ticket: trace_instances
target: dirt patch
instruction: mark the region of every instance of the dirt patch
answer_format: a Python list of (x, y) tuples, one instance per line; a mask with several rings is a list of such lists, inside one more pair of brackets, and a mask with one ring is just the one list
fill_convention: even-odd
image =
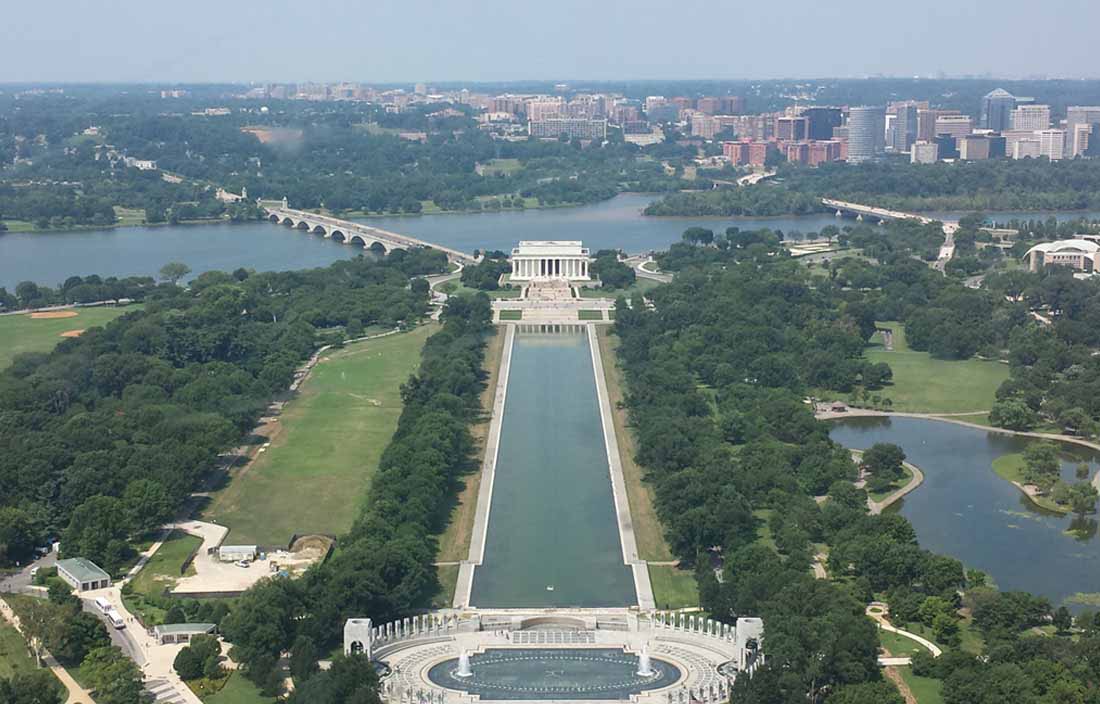
[(330, 538), (326, 536), (316, 535), (307, 535), (298, 538), (290, 547), (290, 553), (300, 554), (305, 558), (319, 558), (325, 555), (334, 541)]
[(78, 337), (84, 333), (86, 329), (75, 329), (77, 330), (72, 330), (61, 333), (60, 336), (64, 338), (71, 338)]
[(894, 683), (905, 700), (907, 704), (918, 704), (917, 699), (908, 686), (898, 671), (896, 667), (886, 667), (884, 670), (885, 677)]
[(43, 311), (31, 313), (29, 317), (32, 319), (56, 319), (78, 317), (78, 312), (70, 310), (64, 310), (62, 311)]

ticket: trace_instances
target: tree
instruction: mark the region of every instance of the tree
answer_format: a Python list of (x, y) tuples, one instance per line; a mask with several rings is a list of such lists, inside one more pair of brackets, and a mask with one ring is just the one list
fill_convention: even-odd
[(173, 662), (173, 667), (181, 679), (186, 680), (200, 679), (203, 675), (203, 662), (189, 645), (179, 651)]
[(1056, 628), (1058, 633), (1068, 633), (1072, 627), (1073, 623), (1073, 617), (1065, 606), (1060, 606), (1053, 615), (1052, 623)]
[(162, 267), (159, 273), (162, 280), (167, 281), (174, 285), (181, 279), (188, 275), (191, 271), (190, 267), (183, 263), (179, 262), (169, 262)]
[(318, 652), (313, 640), (307, 636), (301, 634), (295, 640), (291, 650), (290, 671), (296, 685), (303, 683), (310, 677), (318, 671)]
[(66, 555), (84, 557), (98, 564), (108, 571), (115, 569), (127, 558), (130, 550), (127, 541), (130, 535), (132, 525), (129, 514), (122, 500), (108, 496), (92, 496), (74, 510), (61, 542)]
[(1082, 515), (1095, 512), (1098, 498), (1098, 494), (1097, 490), (1093, 484), (1087, 481), (1079, 481), (1072, 485), (1069, 490), (1068, 503), (1075, 514)]
[(24, 563), (33, 556), (33, 551), (37, 541), (37, 535), (31, 515), (22, 509), (10, 507), (0, 507), (0, 565), (15, 565)]
[(89, 652), (81, 666), (96, 693), (96, 704), (133, 704), (142, 702), (144, 689), (142, 672), (133, 661), (123, 655), (119, 647), (112, 646), (98, 648)]
[(862, 454), (862, 464), (875, 477), (887, 479), (892, 481), (904, 476), (903, 463), (906, 455), (898, 445), (890, 443), (876, 443)]
[(990, 422), (996, 426), (1012, 430), (1025, 431), (1034, 428), (1039, 420), (1038, 415), (1021, 400), (1010, 398), (995, 401), (990, 412)]
[(905, 704), (905, 700), (891, 682), (886, 681), (844, 685), (836, 689), (828, 698), (828, 704)]
[(160, 482), (149, 479), (137, 479), (132, 481), (127, 485), (122, 497), (123, 504), (134, 530), (141, 531), (158, 527), (170, 518), (174, 509), (172, 501), (167, 491)]
[(1058, 477), (1060, 466), (1056, 446), (1049, 442), (1030, 443), (1025, 449), (1023, 455), (1025, 466), (1025, 477), (1027, 481), (1048, 488)]
[(47, 670), (37, 670), (29, 672), (16, 672), (10, 679), (0, 678), (0, 704), (61, 704), (66, 700), (62, 695), (62, 689), (56, 678)]

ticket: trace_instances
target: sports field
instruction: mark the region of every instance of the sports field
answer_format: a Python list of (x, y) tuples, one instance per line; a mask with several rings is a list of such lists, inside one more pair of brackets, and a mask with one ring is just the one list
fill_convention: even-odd
[(894, 322), (879, 322), (878, 327), (893, 330), (893, 350), (884, 349), (882, 333), (876, 333), (865, 355), (870, 362), (887, 362), (893, 371), (893, 383), (871, 393), (891, 399), (895, 411), (923, 413), (954, 413), (989, 410), (995, 398), (995, 391), (1009, 375), (1008, 365), (999, 362), (974, 359), (959, 361), (933, 359), (927, 352), (913, 351), (907, 346), (903, 324)]
[(358, 513), (383, 451), (390, 441), (402, 409), (400, 387), (418, 367), (422, 345), (439, 327), (431, 323), (408, 332), (359, 343), (324, 356), (298, 394), (284, 409), (269, 447), (253, 463), (237, 471), (230, 484), (215, 497), (204, 518), (230, 527), (229, 541), (235, 544), (285, 545), (295, 533), (339, 534), (347, 531)]
[(127, 312), (138, 310), (138, 306), (131, 305), (124, 307), (105, 307), (74, 309), (15, 315), (0, 316), (0, 369), (6, 368), (16, 355), (27, 352), (48, 352), (66, 336), (72, 336), (91, 327), (101, 326)]

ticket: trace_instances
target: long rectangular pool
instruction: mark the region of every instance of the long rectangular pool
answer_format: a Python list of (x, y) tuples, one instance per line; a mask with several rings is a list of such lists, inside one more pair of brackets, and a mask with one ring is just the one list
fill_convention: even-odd
[(624, 559), (618, 530), (606, 448), (603, 435), (591, 351), (587, 337), (579, 332), (552, 333), (516, 332), (512, 355), (483, 561), (474, 571), (470, 605), (489, 608), (554, 607), (627, 607), (637, 603), (632, 573)]

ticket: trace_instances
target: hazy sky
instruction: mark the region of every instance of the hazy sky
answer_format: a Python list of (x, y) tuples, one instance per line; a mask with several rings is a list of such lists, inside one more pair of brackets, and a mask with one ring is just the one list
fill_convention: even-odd
[(368, 82), (608, 79), (745, 78), (990, 73), (1000, 76), (1048, 75), (1074, 77), (1100, 77), (1095, 50), (1100, 23), (1100, 0), (924, 0), (912, 3), (871, 0), (451, 0), (5, 0), (0, 25), (0, 82), (83, 81), (178, 81), (183, 82), (349, 80)]

